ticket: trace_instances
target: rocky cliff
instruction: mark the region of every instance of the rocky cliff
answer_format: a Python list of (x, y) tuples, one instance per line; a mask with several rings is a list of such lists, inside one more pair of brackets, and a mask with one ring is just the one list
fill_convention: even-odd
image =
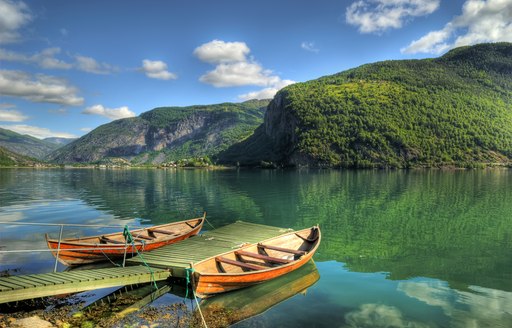
[(213, 156), (235, 143), (246, 138), (252, 134), (255, 128), (263, 122), (263, 116), (269, 100), (262, 101), (250, 101), (238, 104), (231, 103), (203, 106), (177, 107), (168, 107), (158, 108), (142, 114), (138, 117), (118, 120), (101, 126), (75, 141), (59, 149), (50, 155), (49, 160), (59, 163), (91, 163), (110, 158), (122, 158), (136, 164), (143, 164), (148, 163), (155, 164), (187, 158), (205, 156)]

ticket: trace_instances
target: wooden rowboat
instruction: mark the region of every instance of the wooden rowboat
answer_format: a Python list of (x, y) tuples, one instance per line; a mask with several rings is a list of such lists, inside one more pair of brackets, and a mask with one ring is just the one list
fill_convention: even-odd
[(198, 234), (202, 227), (205, 219), (205, 214), (202, 218), (198, 218), (140, 229), (130, 231), (134, 243), (126, 243), (125, 238), (122, 232), (79, 238), (62, 239), (59, 246), (59, 239), (50, 239), (46, 233), (46, 239), (48, 247), (52, 250), (52, 254), (64, 265), (71, 266), (122, 258), (126, 255), (128, 257), (135, 255), (139, 252), (149, 251), (166, 245), (178, 242)]
[(213, 295), (246, 287), (273, 279), (300, 268), (312, 258), (320, 243), (321, 235), (319, 227), (314, 227), (288, 233), (254, 244), (250, 244), (229, 252), (209, 258), (193, 265), (194, 283), (195, 292), (198, 297), (205, 298)]

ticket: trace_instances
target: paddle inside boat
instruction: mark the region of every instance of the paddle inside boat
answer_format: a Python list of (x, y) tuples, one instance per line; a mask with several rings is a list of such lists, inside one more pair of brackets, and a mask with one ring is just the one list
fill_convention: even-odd
[(212, 257), (193, 265), (193, 280), (195, 292), (198, 297), (205, 298), (216, 294), (246, 287), (276, 278), (299, 268), (311, 259), (320, 243), (321, 237), (320, 228), (317, 226), (302, 230), (291, 232), (254, 244), (245, 245), (236, 250)]
[(130, 230), (130, 235), (133, 240), (127, 240), (128, 232), (121, 232), (87, 237), (63, 239), (59, 241), (58, 239), (51, 239), (46, 233), (46, 239), (48, 247), (52, 250), (52, 254), (63, 264), (69, 266), (78, 265), (121, 258), (125, 256), (129, 257), (134, 255), (138, 252), (148, 251), (183, 240), (198, 234), (202, 227), (205, 220), (205, 213), (203, 217), (145, 228)]

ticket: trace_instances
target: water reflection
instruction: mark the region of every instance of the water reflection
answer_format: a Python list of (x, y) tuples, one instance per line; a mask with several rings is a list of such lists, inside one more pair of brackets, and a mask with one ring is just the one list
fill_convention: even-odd
[(200, 305), (207, 323), (211, 321), (215, 322), (215, 317), (216, 313), (220, 313), (225, 316), (224, 320), (230, 325), (257, 315), (266, 311), (276, 305), (298, 294), (306, 294), (308, 288), (314, 285), (319, 280), (320, 275), (313, 260), (312, 260), (300, 268), (290, 273), (262, 284), (219, 295), (202, 301)]
[(398, 290), (403, 292), (408, 296), (419, 300), (431, 306), (440, 307), (446, 315), (450, 317), (450, 326), (455, 327), (508, 327), (512, 322), (512, 293), (498, 290), (474, 286), (469, 286), (468, 291), (462, 291), (450, 288), (447, 284), (440, 281), (423, 281), (419, 282), (409, 281), (399, 283)]
[[(253, 170), (242, 171), (170, 170), (53, 170), (1, 169), (0, 174), (0, 222), (61, 222), (87, 224), (161, 224), (195, 216), (205, 210), (211, 223), (218, 227), (240, 220), (295, 229), (320, 224), (323, 233), (321, 245), (315, 256), (322, 278), (309, 290), (307, 316), (324, 315), (326, 323), (337, 326), (363, 324), (365, 316), (381, 317), (407, 326), (419, 323), (437, 326), (472, 324), (470, 319), (485, 326), (510, 321), (510, 295), (512, 288), (512, 172), (507, 170), (441, 171), (415, 171)], [(44, 247), (43, 229), (10, 226), (0, 224), (0, 250)], [(51, 255), (42, 253), (13, 256), (0, 254), (0, 270), (7, 268), (22, 268), (22, 273), (50, 271), (54, 265)], [(367, 288), (372, 276), (379, 281), (375, 286), (388, 288), (380, 295), (378, 288)], [(99, 233), (78, 229), (67, 231), (70, 235)], [(285, 308), (298, 317), (306, 316), (300, 309)], [(491, 312), (498, 322), (484, 316), (483, 312)], [(355, 302), (347, 302), (346, 296), (351, 295)], [(345, 293), (355, 285), (354, 293)], [(482, 314), (474, 315), (480, 306)], [(410, 307), (429, 314), (423, 315)]]

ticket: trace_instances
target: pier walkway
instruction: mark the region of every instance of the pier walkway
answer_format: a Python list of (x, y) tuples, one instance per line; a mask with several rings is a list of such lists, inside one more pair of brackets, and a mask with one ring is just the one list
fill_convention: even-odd
[[(198, 236), (148, 252), (143, 253), (126, 261), (127, 267), (122, 267), (68, 271), (53, 273), (23, 275), (4, 277), (0, 277), (0, 303), (11, 302), (48, 296), (79, 292), (103, 288), (165, 280), (171, 277), (186, 278), (186, 270), (193, 264), (215, 255), (230, 251), (239, 247), (246, 243), (255, 243), (284, 233), (290, 230), (281, 228), (238, 221), (232, 224), (206, 232)], [(141, 265), (145, 263), (149, 266)]]

